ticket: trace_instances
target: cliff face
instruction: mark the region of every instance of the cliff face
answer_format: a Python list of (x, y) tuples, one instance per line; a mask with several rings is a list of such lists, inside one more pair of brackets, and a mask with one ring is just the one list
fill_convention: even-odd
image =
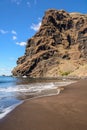
[[(45, 15), (43, 18), (41, 26), (39, 30), (32, 38), (28, 40), (24, 56), (20, 57), (17, 62), (17, 67), (14, 68), (12, 72), (14, 76), (24, 76), (24, 75), (32, 77), (57, 77), (61, 75), (63, 76), (66, 75), (72, 75), (85, 76), (87, 75), (86, 71), (87, 71), (86, 67), (87, 59), (87, 15), (85, 15), (77, 13), (68, 13), (63, 10), (57, 11), (59, 10), (52, 10), (54, 9), (46, 11)], [(78, 70), (78, 74), (77, 72)]]

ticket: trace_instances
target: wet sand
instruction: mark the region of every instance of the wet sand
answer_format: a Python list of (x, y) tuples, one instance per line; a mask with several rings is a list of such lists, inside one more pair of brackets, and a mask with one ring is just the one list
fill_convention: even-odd
[(64, 87), (64, 89), (59, 95), (55, 96), (48, 97), (44, 97), (36, 99), (29, 100), (25, 102), (10, 113), (10, 114), (0, 121), (0, 130), (87, 130), (87, 79), (84, 79), (80, 81)]

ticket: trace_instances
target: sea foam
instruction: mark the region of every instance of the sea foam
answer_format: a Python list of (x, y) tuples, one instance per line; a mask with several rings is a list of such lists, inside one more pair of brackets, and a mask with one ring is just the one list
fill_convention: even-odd
[[(16, 98), (17, 99), (17, 97), (15, 97), (15, 95), (18, 96), (17, 94), (21, 94), (22, 96), (27, 94), (29, 95), (33, 95), (31, 94), (36, 95), (33, 97), (37, 97), (48, 96), (55, 95), (60, 93), (60, 89), (57, 87), (64, 86), (68, 85), (72, 83), (71, 81), (69, 82), (64, 81), (62, 82), (58, 82), (42, 83), (37, 83), (25, 84), (12, 86), (4, 87), (0, 87), (0, 101), (2, 106), (0, 106), (0, 119), (1, 119), (7, 115), (9, 113), (16, 107), (24, 101), (22, 100), (21, 100), (17, 102), (11, 104), (10, 100), (12, 100)], [(5, 104), (7, 100), (8, 104), (10, 103), (9, 107), (8, 105), (7, 107)], [(49, 90), (52, 90), (50, 94)], [(5, 106), (3, 108), (3, 102)], [(56, 90), (56, 94), (55, 92), (54, 90)], [(19, 97), (18, 100), (20, 99)]]
[(4, 117), (17, 107), (19, 105), (23, 103), (23, 101), (21, 101), (21, 102), (11, 106), (3, 109), (4, 110), (0, 110), (0, 119), (4, 118)]
[(38, 91), (39, 92), (43, 90), (54, 89), (61, 86), (65, 86), (71, 84), (71, 82), (57, 82), (53, 83), (40, 83), (25, 85), (17, 85), (13, 87), (12, 85), (12, 87), (10, 86), (6, 88), (0, 88), (0, 92), (37, 92)]

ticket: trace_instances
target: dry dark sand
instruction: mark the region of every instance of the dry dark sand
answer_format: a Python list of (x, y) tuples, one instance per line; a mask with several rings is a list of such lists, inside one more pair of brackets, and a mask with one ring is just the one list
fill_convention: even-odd
[(4, 119), (0, 121), (0, 130), (87, 130), (87, 80), (85, 79), (83, 80), (82, 80), (77, 83), (75, 83), (66, 87), (65, 88), (60, 94), (56, 96), (46, 97), (35, 99), (28, 101), (19, 106), (5, 118)]

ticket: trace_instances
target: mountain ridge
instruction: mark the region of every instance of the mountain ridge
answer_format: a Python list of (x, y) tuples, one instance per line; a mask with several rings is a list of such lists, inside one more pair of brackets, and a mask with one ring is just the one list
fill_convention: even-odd
[[(25, 75), (31, 77), (49, 77), (68, 76), (87, 76), (87, 69), (84, 68), (86, 68), (87, 60), (87, 14), (73, 13), (69, 13), (63, 10), (60, 10), (50, 9), (46, 11), (44, 16), (42, 20), (41, 26), (38, 32), (31, 38), (27, 41), (27, 43), (26, 48), (24, 56), (20, 57), (17, 61), (17, 65), (13, 70), (12, 72), (14, 76), (23, 76)], [(82, 72), (81, 70), (82, 67)], [(77, 72), (78, 70), (78, 74)]]

